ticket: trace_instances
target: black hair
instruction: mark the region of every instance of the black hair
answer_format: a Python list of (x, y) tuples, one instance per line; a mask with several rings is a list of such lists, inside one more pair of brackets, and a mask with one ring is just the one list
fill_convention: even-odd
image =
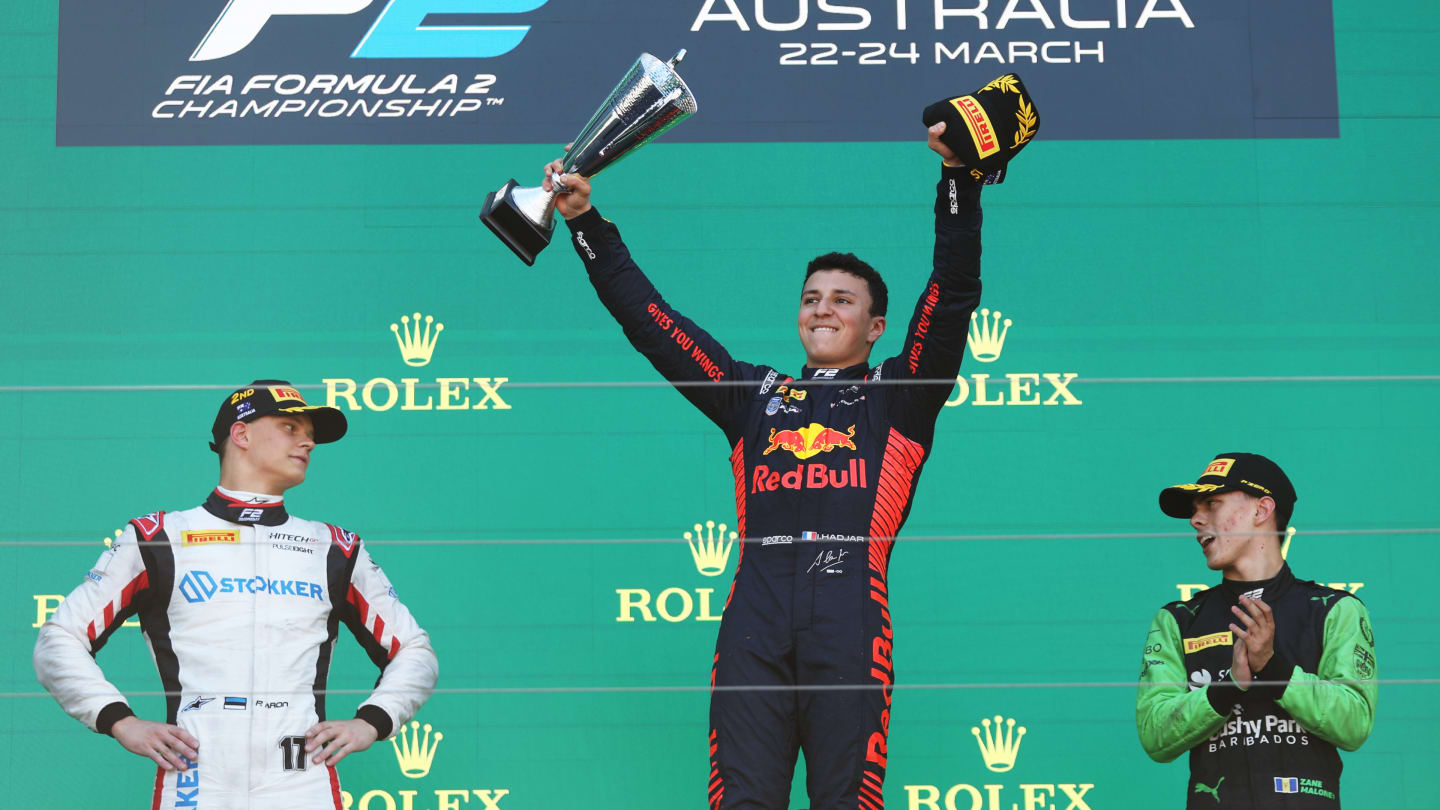
[(885, 316), (888, 308), (888, 288), (879, 273), (870, 265), (851, 253), (832, 252), (817, 257), (809, 262), (806, 269), (805, 280), (817, 272), (828, 270), (838, 270), (857, 276), (866, 282), (872, 299), (869, 313), (872, 317)]
[(1277, 500), (1274, 514), (1277, 530), (1282, 533), (1286, 532), (1290, 520), (1292, 516), (1294, 507), (1294, 503), (1283, 503)]
[(1276, 506), (1272, 514), (1275, 521), (1277, 531), (1283, 535), (1287, 529), (1294, 510), (1294, 503), (1286, 503), (1272, 496), (1263, 496), (1247, 490), (1231, 490), (1240, 492), (1252, 500), (1257, 501), (1264, 497), (1270, 497)]

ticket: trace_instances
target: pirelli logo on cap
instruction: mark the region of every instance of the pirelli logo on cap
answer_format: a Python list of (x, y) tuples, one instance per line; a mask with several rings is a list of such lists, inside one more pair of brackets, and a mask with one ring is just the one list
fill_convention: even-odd
[(208, 531), (183, 531), (182, 536), (182, 546), (188, 546), (209, 545), (219, 543), (240, 543), (239, 532), (235, 530), (212, 530)]
[(959, 111), (968, 128), (980, 158), (984, 158), (997, 153), (1000, 149), (999, 143), (987, 114), (973, 96), (963, 96), (951, 100), (951, 104)]
[(1234, 459), (1230, 458), (1216, 458), (1206, 468), (1201, 477), (1227, 477), (1234, 463)]
[(269, 390), (275, 402), (292, 401), (296, 401), (302, 405), (306, 404), (298, 390), (292, 387), (270, 387)]
[(1233, 645), (1233, 634), (1230, 630), (1197, 638), (1187, 638), (1183, 640), (1185, 654), (1191, 654), (1215, 646), (1226, 646)]

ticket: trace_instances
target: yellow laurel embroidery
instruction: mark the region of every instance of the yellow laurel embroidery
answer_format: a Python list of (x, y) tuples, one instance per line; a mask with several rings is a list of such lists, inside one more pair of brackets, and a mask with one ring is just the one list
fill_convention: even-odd
[(975, 181), (979, 181), (985, 176), (978, 170), (972, 169), (970, 174)]
[(1013, 92), (1019, 94), (1019, 90), (1017, 86), (1017, 77), (1012, 74), (1007, 74), (993, 80), (978, 92), (982, 92), (992, 89), (999, 89), (1002, 93), (1007, 92)]
[(1015, 134), (1012, 149), (1017, 148), (1027, 142), (1036, 132), (1037, 119), (1032, 104), (1027, 104), (1022, 97), (1017, 115), (1019, 128)]

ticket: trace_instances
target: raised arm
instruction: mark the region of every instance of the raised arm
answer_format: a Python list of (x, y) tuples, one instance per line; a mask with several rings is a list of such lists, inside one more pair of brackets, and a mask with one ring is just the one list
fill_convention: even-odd
[[(933, 270), (922, 291), (906, 331), (903, 349), (893, 365), (898, 376), (919, 379), (952, 381), (960, 368), (970, 324), (970, 317), (979, 302), (981, 293), (980, 270), (982, 210), (980, 204), (980, 185), (965, 167), (952, 165), (953, 154), (937, 139), (945, 124), (938, 124), (929, 131), (930, 146), (944, 158), (936, 194)], [(909, 396), (931, 415), (937, 414), (948, 397), (953, 383), (913, 386)]]
[[(758, 380), (771, 370), (734, 360), (726, 349), (707, 332), (671, 307), (633, 260), (615, 224), (603, 218), (589, 202), (590, 184), (583, 178), (568, 174), (562, 180), (571, 191), (558, 197), (557, 206), (572, 234), (572, 242), (603, 304), (621, 326), (626, 337), (669, 382), (682, 384), (676, 388), (709, 418), (727, 431), (732, 414), (754, 392), (750, 387), (731, 384), (739, 381)], [(552, 173), (558, 169), (558, 161), (547, 166), (546, 188), (550, 189)]]

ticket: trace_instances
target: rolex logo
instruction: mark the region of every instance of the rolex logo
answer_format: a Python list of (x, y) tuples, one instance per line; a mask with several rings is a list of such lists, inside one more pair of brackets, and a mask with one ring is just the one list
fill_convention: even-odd
[(698, 523), (694, 524), (694, 532), (686, 531), (683, 535), (688, 542), (697, 569), (703, 576), (719, 576), (726, 569), (729, 557), (738, 534), (734, 531), (727, 531), (727, 525), (710, 520), (702, 524)]
[(416, 779), (426, 776), (429, 772), (439, 743), (443, 738), (443, 734), (438, 732), (431, 736), (432, 726), (428, 723), (423, 726), (423, 738), (420, 733), (420, 723), (412, 720), (409, 725), (408, 734), (404, 723), (400, 726), (397, 733), (391, 740), (399, 766), (406, 777)]
[[(512, 408), (498, 391), (508, 381), (509, 377), (439, 376), (423, 382), (419, 377), (402, 377), (397, 380), (382, 376), (375, 376), (362, 383), (354, 377), (324, 377), (327, 406), (352, 411), (362, 410), (379, 411), (504, 411)], [(439, 337), (445, 326), (432, 316), (415, 312), (390, 325), (405, 364), (413, 367), (426, 366), (431, 362)]]
[(992, 772), (1007, 772), (1014, 766), (1020, 745), (1027, 730), (1022, 726), (1016, 729), (1014, 718), (1005, 719), (996, 714), (992, 731), (990, 719), (982, 719), (981, 724), (985, 731), (973, 726), (971, 730), (977, 741), (985, 766)]
[[(1079, 375), (1075, 372), (1020, 371), (997, 374), (988, 370), (957, 376), (954, 393), (943, 403), (947, 408), (967, 404), (974, 406), (1073, 406), (1085, 404), (1069, 388)], [(999, 311), (986, 308), (971, 313), (967, 341), (968, 348), (975, 361), (986, 365), (999, 360), (1013, 322)]]
[(993, 362), (999, 358), (1009, 329), (1013, 320), (1006, 318), (1001, 322), (1002, 314), (999, 310), (992, 312), (987, 308), (981, 310), (979, 314), (972, 312), (968, 340), (970, 352), (976, 361), (986, 363)]
[(410, 316), (402, 316), (400, 325), (393, 323), (389, 327), (395, 335), (404, 361), (407, 365), (419, 367), (427, 365), (430, 361), (440, 334), (444, 328), (444, 324), (434, 322), (433, 316), (425, 316), (422, 328), (421, 314), (417, 312), (413, 315), (413, 324)]

